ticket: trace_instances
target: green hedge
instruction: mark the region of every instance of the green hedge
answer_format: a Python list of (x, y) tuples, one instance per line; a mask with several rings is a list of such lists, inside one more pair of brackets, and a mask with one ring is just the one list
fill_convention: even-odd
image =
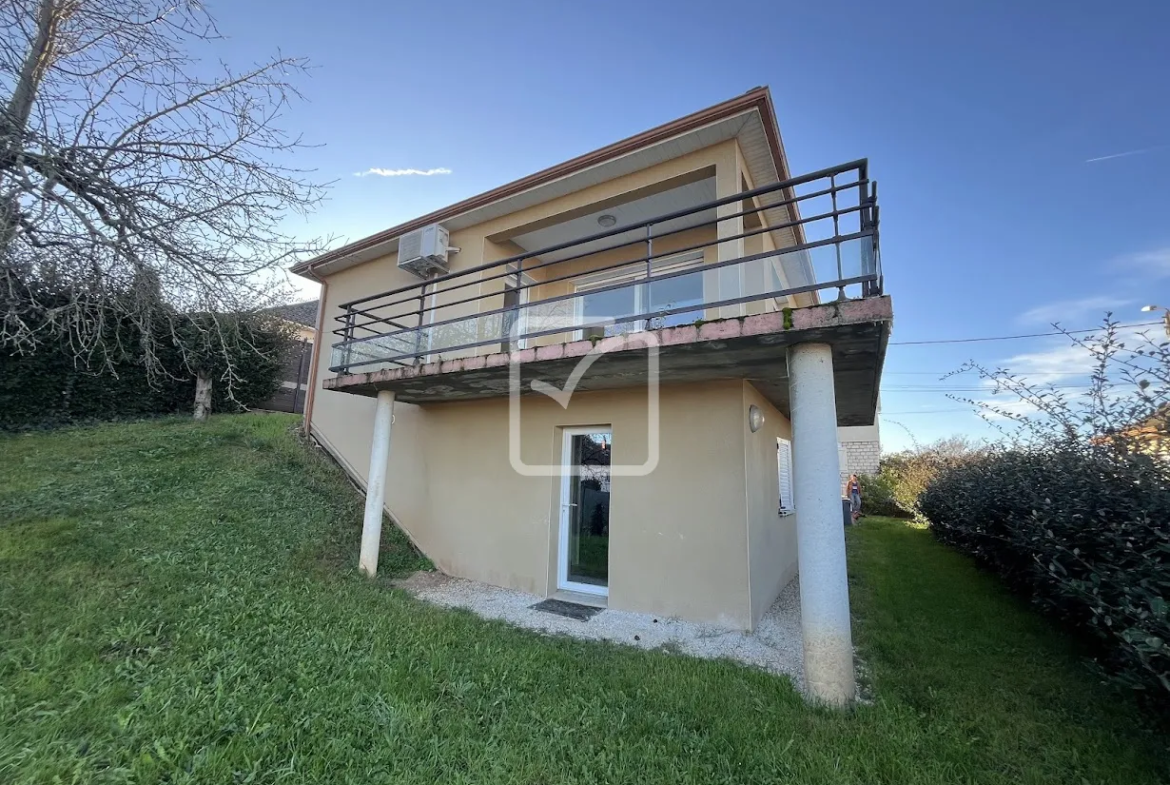
[(972, 456), (941, 471), (927, 486), (918, 503), (939, 540), (970, 554), (1095, 645), (1100, 665), (1119, 683), (1145, 693), (1154, 705), (1170, 706), (1170, 472), (1165, 462), (1136, 450), (1078, 440), (1036, 448), (1002, 449)]
[[(0, 353), (0, 430), (54, 427), (72, 423), (142, 417), (193, 411), (195, 381), (173, 339), (161, 343), (160, 361), (166, 373), (149, 375), (143, 363), (130, 352), (137, 342), (133, 328), (123, 325), (107, 344), (128, 348), (110, 356), (108, 364), (95, 355), (85, 368), (65, 340), (43, 343), (33, 354)], [(219, 358), (209, 364), (213, 380), (213, 408), (217, 411), (234, 411), (258, 404), (272, 395), (280, 385), (280, 356), (286, 337), (280, 332), (245, 323), (239, 329), (257, 351), (242, 347), (230, 350), (239, 380), (234, 386), (232, 401), (222, 380), (226, 359)]]

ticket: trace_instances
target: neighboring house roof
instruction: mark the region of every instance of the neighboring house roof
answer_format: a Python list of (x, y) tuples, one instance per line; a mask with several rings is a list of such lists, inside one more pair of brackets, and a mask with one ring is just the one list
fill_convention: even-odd
[[(314, 278), (320, 269), (328, 266), (331, 273), (396, 251), (398, 236), (440, 221), (453, 230), (485, 221), (589, 186), (731, 138), (739, 138), (756, 188), (791, 177), (768, 87), (757, 87), (742, 95), (694, 113), (375, 234), (324, 253), (290, 268), (295, 273)], [(764, 213), (778, 225), (786, 219), (772, 217), (772, 209)], [(586, 176), (588, 170), (595, 170), (594, 176)]]
[(1108, 429), (1095, 436), (1091, 437), (1090, 442), (1096, 445), (1104, 445), (1118, 439), (1134, 443), (1143, 443), (1149, 447), (1151, 452), (1166, 454), (1170, 449), (1170, 404), (1162, 404), (1152, 415), (1129, 425)]
[(1115, 432), (1124, 437), (1150, 439), (1164, 439), (1170, 436), (1170, 404), (1163, 404), (1152, 415), (1141, 421), (1124, 428), (1119, 429)]
[(315, 329), (316, 325), (319, 306), (319, 299), (305, 302), (279, 306), (266, 309), (262, 312), (270, 314), (286, 321), (310, 327)]

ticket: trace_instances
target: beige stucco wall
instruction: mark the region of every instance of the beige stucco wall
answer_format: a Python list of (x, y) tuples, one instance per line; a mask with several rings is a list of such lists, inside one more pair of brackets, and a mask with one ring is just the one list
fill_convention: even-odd
[[(611, 487), (609, 607), (750, 628), (791, 574), (796, 554), (786, 538), (791, 519), (777, 519), (775, 434), (787, 428), (787, 421), (769, 405), (769, 432), (746, 435), (745, 389), (758, 396), (740, 380), (663, 387), (660, 391), (660, 448), (658, 465), (647, 477), (614, 476)], [(431, 559), (446, 573), (543, 595), (555, 592), (560, 478), (522, 476), (510, 466), (508, 450), (509, 413), (506, 399), (421, 406), (396, 404), (387, 485), (387, 509)], [(521, 408), (521, 455), (526, 463), (559, 465), (562, 427), (582, 425), (612, 426), (614, 464), (642, 464), (647, 458), (647, 404), (645, 388), (575, 395), (566, 409), (544, 395), (524, 398)], [(373, 407), (371, 400), (322, 390), (313, 430), (361, 481), (366, 478)], [(770, 438), (771, 450), (760, 448)]]
[(798, 513), (781, 516), (779, 512), (779, 484), (777, 466), (777, 438), (791, 439), (791, 422), (764, 398), (750, 382), (743, 382), (743, 409), (745, 413), (752, 404), (758, 406), (764, 414), (764, 423), (760, 430), (752, 434), (745, 415), (742, 422), (745, 461), (751, 612), (754, 626), (797, 571), (796, 522)]
[(288, 323), (290, 326), (290, 331), (297, 340), (301, 340), (313, 342), (316, 335), (316, 331), (313, 327), (292, 323)]

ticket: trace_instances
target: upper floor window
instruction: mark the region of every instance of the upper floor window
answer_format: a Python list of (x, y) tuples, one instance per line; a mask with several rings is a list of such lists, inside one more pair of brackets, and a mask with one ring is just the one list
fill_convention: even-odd
[[(703, 317), (704, 292), (702, 262), (702, 251), (661, 258), (652, 263), (653, 275), (647, 282), (645, 267), (629, 267), (585, 278), (576, 285), (575, 291), (583, 296), (575, 298), (578, 323), (601, 322), (601, 326), (587, 328), (577, 335), (614, 335), (648, 329), (655, 329), (692, 323)], [(674, 311), (681, 308), (688, 309), (646, 319), (633, 319), (661, 310)], [(672, 273), (682, 273), (665, 278), (657, 277)], [(695, 272), (681, 272), (691, 269)]]

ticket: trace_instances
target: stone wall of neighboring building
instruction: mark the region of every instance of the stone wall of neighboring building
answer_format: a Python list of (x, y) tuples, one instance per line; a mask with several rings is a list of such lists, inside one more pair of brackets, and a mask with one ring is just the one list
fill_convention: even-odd
[(868, 474), (876, 474), (878, 470), (881, 450), (880, 441), (880, 428), (876, 423), (871, 426), (843, 427), (838, 428), (838, 439), (843, 453), (842, 458), (847, 467), (842, 467), (843, 473)]
[(878, 472), (880, 456), (880, 443), (876, 441), (859, 441), (857, 442), (843, 442), (850, 472), (857, 474), (874, 474)]

